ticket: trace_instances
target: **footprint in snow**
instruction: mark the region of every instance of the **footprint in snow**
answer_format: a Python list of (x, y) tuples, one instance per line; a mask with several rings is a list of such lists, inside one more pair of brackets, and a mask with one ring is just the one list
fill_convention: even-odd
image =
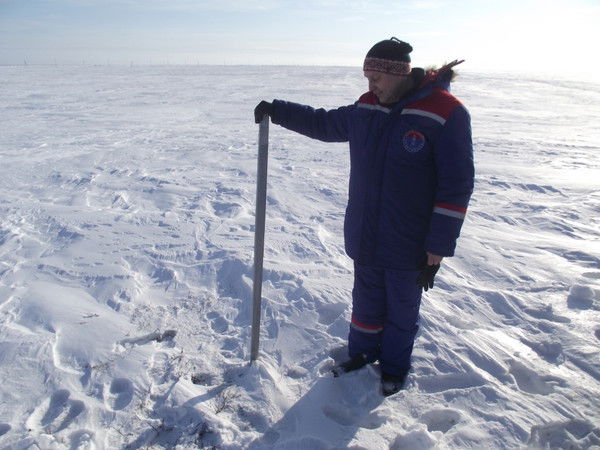
[(575, 285), (571, 287), (569, 294), (567, 298), (567, 304), (569, 308), (573, 309), (577, 309), (584, 310), (593, 308), (595, 300), (596, 295), (595, 291), (591, 287), (582, 285)]
[(553, 422), (541, 425), (535, 425), (531, 427), (530, 439), (527, 444), (533, 448), (570, 448), (592, 448), (597, 446), (599, 442), (600, 428), (596, 427), (590, 422), (586, 420), (576, 419), (571, 419), (563, 422)]
[(92, 431), (83, 429), (74, 432), (69, 435), (70, 441), (70, 449), (93, 449), (97, 448), (93, 440), (94, 434)]
[(251, 278), (252, 268), (241, 260), (237, 259), (230, 259), (223, 262), (217, 273), (217, 281), (218, 295), (222, 298), (228, 297), (242, 299), (252, 298), (252, 291)]
[(438, 448), (437, 442), (429, 432), (423, 429), (413, 429), (401, 435), (398, 435), (389, 448), (391, 450), (418, 449), (431, 449)]
[(8, 424), (4, 423), (0, 423), (0, 436), (2, 436), (11, 430), (11, 426)]
[(241, 345), (239, 338), (225, 338), (221, 346), (223, 356), (227, 358), (244, 358), (244, 350)]
[(562, 344), (558, 341), (547, 340), (529, 340), (525, 338), (521, 338), (521, 342), (522, 342), (528, 346), (537, 353), (540, 357), (549, 362), (555, 363), (560, 362), (564, 360)]
[[(264, 433), (268, 430), (269, 426), (269, 422), (263, 411), (256, 409), (240, 408), (239, 413), (240, 418), (250, 427), (260, 433)], [(271, 442), (265, 442), (272, 445), (275, 441)]]
[(374, 430), (382, 426), (387, 423), (388, 418), (383, 412), (374, 411), (365, 417), (360, 420), (360, 427), (362, 428)]
[(155, 283), (159, 284), (163, 283), (170, 284), (177, 281), (176, 280), (177, 277), (175, 271), (169, 268), (157, 266), (151, 274), (150, 276), (154, 281)]
[(445, 391), (459, 389), (466, 389), (481, 386), (485, 384), (485, 379), (480, 375), (476, 373), (456, 373), (450, 374), (421, 377), (416, 379), (419, 389), (429, 393), (443, 392)]
[(240, 215), (243, 210), (243, 208), (240, 204), (236, 203), (220, 202), (212, 202), (211, 205), (216, 216), (224, 218), (234, 218)]
[(330, 419), (340, 425), (346, 426), (350, 426), (356, 423), (356, 420), (348, 409), (338, 408), (328, 405), (324, 405), (322, 409), (323, 414)]
[(106, 401), (109, 408), (113, 410), (121, 410), (127, 407), (133, 399), (134, 391), (132, 382), (126, 378), (116, 378), (111, 383)]
[(518, 361), (514, 360), (509, 362), (509, 372), (514, 378), (519, 389), (530, 394), (547, 395), (553, 392), (556, 385), (563, 385), (566, 383), (560, 378), (547, 375), (539, 375), (537, 372)]
[[(244, 192), (243, 190), (229, 184), (225, 184), (221, 182), (216, 182), (216, 190), (218, 194), (227, 194), (235, 197), (239, 197), (243, 196)], [(247, 175), (236, 170), (234, 175), (237, 176), (247, 176)]]
[(57, 433), (69, 427), (75, 420), (85, 409), (85, 405), (82, 401), (70, 399), (70, 392), (67, 390), (59, 390), (55, 392), (38, 407), (34, 411), (27, 421), (27, 426), (31, 429), (42, 430), (46, 433), (51, 434)]
[(428, 432), (439, 431), (446, 433), (453, 427), (461, 420), (461, 415), (457, 410), (449, 409), (434, 409), (422, 414), (421, 419), (427, 426)]
[(178, 364), (181, 363), (182, 354), (176, 350), (159, 351), (155, 352), (148, 360), (146, 373), (151, 381), (149, 395), (158, 408), (165, 400), (175, 383), (177, 383), (180, 377), (177, 370)]
[(320, 324), (328, 326), (337, 320), (345, 311), (348, 306), (344, 303), (339, 303), (329, 304), (325, 304), (316, 310), (320, 318), (318, 320)]
[(211, 312), (207, 314), (207, 317), (210, 321), (210, 325), (212, 330), (216, 333), (220, 334), (224, 333), (228, 330), (229, 324), (226, 319), (217, 312)]
[(171, 370), (171, 363), (168, 355), (164, 352), (157, 352), (150, 358), (148, 374), (155, 384), (160, 385), (165, 383), (168, 381)]
[(554, 313), (552, 305), (548, 305), (537, 309), (531, 308), (527, 308), (522, 311), (537, 319), (548, 320), (546, 321), (561, 323), (569, 323), (572, 321), (567, 317), (558, 315)]
[(197, 385), (210, 386), (214, 384), (215, 384), (214, 378), (213, 374), (207, 373), (198, 372), (191, 375), (191, 380), (193, 384)]
[(162, 333), (158, 331), (141, 336), (132, 338), (126, 338), (116, 343), (117, 351), (124, 351), (124, 350), (134, 346), (147, 344), (151, 342), (166, 343), (171, 343), (178, 332), (175, 330), (167, 330)]

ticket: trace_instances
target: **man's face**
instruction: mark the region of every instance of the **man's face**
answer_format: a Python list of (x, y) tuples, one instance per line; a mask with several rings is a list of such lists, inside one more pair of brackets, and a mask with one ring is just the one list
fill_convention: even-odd
[(369, 86), (369, 91), (373, 92), (377, 97), (380, 103), (385, 104), (393, 103), (399, 101), (402, 97), (411, 87), (411, 78), (408, 76), (402, 76), (379, 72), (371, 71), (365, 71), (364, 74), (368, 80)]

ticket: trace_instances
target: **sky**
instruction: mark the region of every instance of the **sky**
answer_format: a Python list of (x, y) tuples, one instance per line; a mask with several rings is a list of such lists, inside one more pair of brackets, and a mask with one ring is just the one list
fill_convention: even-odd
[(456, 59), (466, 59), (469, 70), (561, 74), (585, 74), (593, 78), (600, 70), (596, 47), (600, 41), (600, 0), (290, 0), (0, 0), (0, 65), (33, 64), (260, 64), (361, 66), (365, 53), (375, 42), (395, 36), (412, 44), (414, 66), (438, 65)]

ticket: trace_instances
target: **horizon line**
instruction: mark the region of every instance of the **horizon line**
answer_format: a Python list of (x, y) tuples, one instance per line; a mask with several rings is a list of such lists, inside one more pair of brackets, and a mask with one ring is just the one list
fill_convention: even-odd
[[(106, 63), (30, 63), (26, 61), (20, 64), (0, 63), (0, 68), (13, 67), (91, 67), (118, 67), (122, 68), (129, 67), (306, 67), (335, 68), (356, 68), (362, 70), (361, 65), (344, 65), (340, 64), (336, 65), (322, 64), (289, 64), (267, 63), (258, 64), (240, 63), (191, 63), (187, 62), (183, 63), (144, 63), (134, 62), (126, 63), (122, 62)], [(543, 78), (548, 76), (559, 77), (565, 80), (576, 78), (579, 81), (586, 81), (592, 83), (598, 83), (592, 78), (592, 74), (582, 73), (554, 72), (556, 73), (522, 70), (515, 70), (509, 71), (490, 68), (484, 68), (468, 69), (468, 65), (459, 69), (458, 73), (480, 74), (491, 75), (506, 75), (515, 76), (522, 75), (535, 76), (535, 78)]]

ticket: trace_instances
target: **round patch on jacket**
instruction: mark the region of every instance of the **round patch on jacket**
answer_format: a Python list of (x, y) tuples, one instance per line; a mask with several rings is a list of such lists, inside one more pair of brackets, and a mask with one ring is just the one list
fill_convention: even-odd
[(425, 138), (423, 134), (418, 131), (414, 130), (410, 130), (404, 134), (403, 139), (403, 145), (405, 150), (409, 152), (414, 153), (420, 151), (424, 147), (425, 143)]

